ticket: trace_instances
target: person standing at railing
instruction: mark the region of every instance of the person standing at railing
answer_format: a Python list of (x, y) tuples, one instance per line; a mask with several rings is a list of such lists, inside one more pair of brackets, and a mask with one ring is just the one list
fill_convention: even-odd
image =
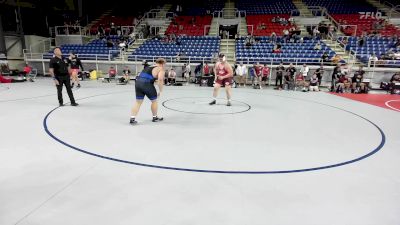
[(260, 84), (260, 90), (263, 82), (264, 86), (266, 86), (269, 79), (270, 73), (270, 68), (266, 65), (268, 64), (264, 64), (264, 66), (262, 68), (262, 76)]
[(240, 86), (242, 84), (244, 88), (246, 85), (247, 68), (243, 63), (244, 62), (240, 62), (240, 65), (237, 66), (236, 71), (236, 75), (240, 76), (239, 77), (238, 81), (238, 86)]
[(307, 77), (309, 72), (309, 67), (305, 64), (303, 64), (303, 66), (300, 70), (300, 72), (304, 78), (305, 81)]
[(281, 62), (279, 66), (276, 69), (276, 79), (275, 86), (278, 86), (278, 81), (279, 83), (279, 87), (282, 88), (282, 85), (283, 73), (285, 70), (284, 65), (283, 67), (283, 62)]
[(320, 66), (321, 67), (317, 69), (314, 73), (318, 79), (318, 85), (321, 85), (322, 78), (325, 71), (322, 63)]
[(73, 88), (75, 83), (77, 84), (77, 88), (79, 88), (81, 87), (80, 82), (78, 77), (79, 69), (81, 68), (82, 72), (84, 69), (81, 62), (81, 61), (76, 55), (74, 52), (71, 52), (69, 57), (68, 59), (68, 63), (70, 67), (71, 81), (72, 81), (71, 86), (71, 88)]
[(379, 61), (378, 60), (378, 58), (374, 52), (369, 58), (368, 63), (368, 67), (373, 66), (375, 66), (375, 62)]
[(332, 92), (335, 91), (336, 84), (337, 84), (339, 79), (341, 75), (341, 69), (340, 64), (337, 64), (334, 69), (332, 73), (331, 80), (331, 90)]
[(64, 106), (63, 102), (62, 89), (63, 85), (65, 85), (69, 97), (71, 102), (71, 106), (78, 106), (78, 103), (76, 103), (72, 92), (69, 73), (68, 72), (68, 59), (63, 59), (61, 49), (57, 47), (57, 48), (54, 49), (54, 57), (50, 60), (49, 67), (49, 72), (54, 81), (55, 84), (57, 88), (57, 92), (58, 96), (59, 106)]
[(183, 77), (186, 83), (189, 84), (191, 72), (191, 69), (190, 64), (184, 64), (183, 73), (184, 76)]

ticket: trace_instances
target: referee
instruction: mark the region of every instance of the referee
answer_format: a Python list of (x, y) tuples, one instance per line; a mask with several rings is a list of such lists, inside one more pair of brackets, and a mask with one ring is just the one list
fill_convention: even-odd
[(54, 56), (50, 61), (49, 68), (49, 72), (53, 79), (57, 88), (58, 99), (59, 103), (60, 106), (64, 106), (63, 101), (62, 90), (63, 84), (66, 87), (69, 98), (70, 98), (71, 106), (78, 106), (78, 103), (76, 103), (71, 89), (70, 78), (68, 71), (68, 61), (62, 57), (62, 53), (60, 48), (56, 47), (54, 50)]

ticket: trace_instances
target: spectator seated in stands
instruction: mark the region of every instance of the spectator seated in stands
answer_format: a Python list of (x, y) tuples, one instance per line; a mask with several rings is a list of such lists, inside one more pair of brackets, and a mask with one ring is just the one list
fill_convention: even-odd
[(346, 75), (342, 74), (340, 77), (336, 86), (336, 92), (339, 93), (350, 92), (351, 82), (350, 78)]
[(367, 37), (364, 33), (362, 36), (358, 41), (358, 43), (359, 47), (363, 47), (364, 45), (367, 41)]
[(270, 22), (277, 23), (280, 21), (280, 17), (278, 16), (274, 17), (270, 20), (272, 21)]
[(337, 63), (342, 62), (342, 58), (338, 55), (336, 54), (331, 58), (331, 62), (334, 64), (339, 64)]
[(309, 84), (309, 91), (319, 91), (319, 84), (320, 82), (318, 78), (316, 73), (314, 73), (311, 78)]
[(292, 43), (296, 43), (300, 42), (301, 37), (295, 33), (291, 33), (290, 37), (290, 41), (288, 42)]
[(283, 35), (283, 40), (285, 43), (289, 41), (290, 39), (289, 30), (287, 29), (285, 29), (282, 31)]
[(324, 52), (321, 58), (323, 62), (329, 62), (329, 56), (327, 52)]
[(344, 37), (342, 41), (342, 42), (344, 46), (345, 48), (346, 46), (347, 45), (349, 41), (348, 42), (348, 37)]
[(271, 43), (275, 44), (277, 41), (277, 37), (275, 32), (272, 32), (271, 37), (270, 35), (270, 39)]
[(354, 93), (367, 93), (367, 87), (366, 83), (362, 82), (364, 81), (364, 77), (365, 71), (364, 71), (362, 66), (360, 66), (358, 70), (354, 73), (354, 75), (352, 79), (352, 88), (351, 92)]
[(266, 28), (266, 27), (265, 23), (262, 23), (258, 25), (257, 28), (259, 30), (265, 30)]
[(288, 25), (288, 22), (286, 18), (280, 18), (279, 21), (280, 24), (285, 26)]
[(272, 52), (273, 53), (282, 53), (281, 46), (280, 44), (275, 44), (273, 49)]
[(114, 44), (111, 39), (108, 38), (107, 41), (106, 45), (109, 49), (110, 48), (114, 47)]
[[(373, 65), (375, 61), (378, 61), (378, 58), (374, 52), (369, 58), (370, 63)], [(385, 55), (381, 55), (381, 59), (385, 59)]]
[(295, 17), (290, 17), (288, 20), (289, 24), (291, 25), (295, 25), (294, 18)]
[(321, 46), (320, 42), (317, 42), (313, 49), (316, 50), (321, 50)]
[(120, 41), (118, 45), (119, 47), (122, 51), (126, 51), (125, 50), (127, 46), (127, 44), (126, 40), (122, 40), (124, 41)]
[(313, 32), (313, 39), (319, 39), (320, 37), (320, 32), (318, 28), (318, 26), (317, 26), (313, 29), (312, 34)]
[(174, 69), (172, 67), (168, 73), (168, 76), (167, 85), (174, 85), (176, 82), (176, 73)]

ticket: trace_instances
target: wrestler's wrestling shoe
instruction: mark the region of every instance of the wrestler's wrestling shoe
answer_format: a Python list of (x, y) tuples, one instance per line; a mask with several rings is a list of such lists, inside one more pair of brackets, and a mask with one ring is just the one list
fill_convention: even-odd
[(163, 121), (163, 117), (159, 117), (155, 116), (154, 118), (153, 116), (152, 122), (158, 122)]
[(137, 120), (136, 122), (135, 118), (130, 118), (130, 124), (133, 125), (137, 124)]
[(213, 101), (208, 104), (210, 105), (212, 105), (216, 104), (216, 100), (213, 100)]

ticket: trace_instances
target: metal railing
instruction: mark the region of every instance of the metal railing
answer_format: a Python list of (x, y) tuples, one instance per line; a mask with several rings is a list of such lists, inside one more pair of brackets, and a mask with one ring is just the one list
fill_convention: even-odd
[(398, 60), (382, 60), (384, 59), (377, 60), (373, 60), (369, 59), (368, 62), (368, 67), (374, 68), (377, 67), (399, 67), (400, 69), (400, 59)]
[(27, 53), (32, 53), (34, 48), (36, 52), (47, 52), (51, 50), (53, 45), (54, 42), (55, 44), (55, 38), (47, 38), (42, 40), (41, 40), (37, 42), (34, 44), (30, 45), (29, 49), (24, 49), (23, 51)]
[(353, 35), (350, 36), (357, 36), (357, 27), (359, 26), (355, 25), (350, 25), (344, 24), (340, 24), (339, 26), (339, 30), (343, 32), (344, 34), (345, 28), (346, 27), (354, 27), (354, 31)]
[(310, 10), (313, 16), (316, 14), (319, 16), (326, 16), (327, 12), (327, 9), (325, 7), (317, 6), (308, 6), (307, 8)]
[(79, 26), (55, 26), (54, 28), (55, 36), (62, 35), (74, 35), (85, 36), (89, 36), (89, 31), (87, 28)]
[(388, 17), (391, 18), (392, 18), (394, 13), (398, 14), (397, 15), (398, 18), (400, 15), (400, 5), (395, 5), (397, 6), (394, 6), (390, 9)]
[(244, 60), (243, 58), (239, 56), (239, 58), (237, 55), (236, 61), (238, 61), (242, 62), (246, 64), (252, 64), (256, 62), (259, 63), (265, 64), (272, 63), (271, 65), (276, 64), (280, 64), (278, 63), (283, 62), (284, 64), (288, 64), (291, 63), (296, 66), (302, 64), (316, 65), (320, 65), (322, 63), (328, 65), (335, 65), (329, 61), (325, 61), (321, 59), (323, 58), (305, 58), (285, 57), (277, 58), (257, 57), (246, 57)]
[(54, 37), (55, 35), (55, 27), (49, 27), (49, 35), (50, 37)]
[(145, 12), (145, 16), (146, 20), (148, 18), (157, 18), (159, 14), (161, 11), (161, 9), (151, 9), (151, 10), (146, 13)]
[(202, 62), (203, 63), (207, 63), (217, 59), (212, 56), (205, 56), (207, 57), (201, 56), (181, 56), (180, 55), (179, 60), (177, 56), (156, 55), (131, 55), (129, 56), (128, 57), (128, 61), (135, 61), (137, 62), (145, 60), (147, 61), (154, 62), (159, 58), (163, 58), (165, 59), (167, 63), (198, 63)]
[(221, 10), (217, 10), (213, 12), (212, 13), (213, 18), (224, 18), (226, 13), (226, 11), (232, 11), (233, 9), (234, 13), (233, 16), (236, 18), (246, 17), (246, 11), (240, 10), (239, 10), (236, 8), (225, 8)]

